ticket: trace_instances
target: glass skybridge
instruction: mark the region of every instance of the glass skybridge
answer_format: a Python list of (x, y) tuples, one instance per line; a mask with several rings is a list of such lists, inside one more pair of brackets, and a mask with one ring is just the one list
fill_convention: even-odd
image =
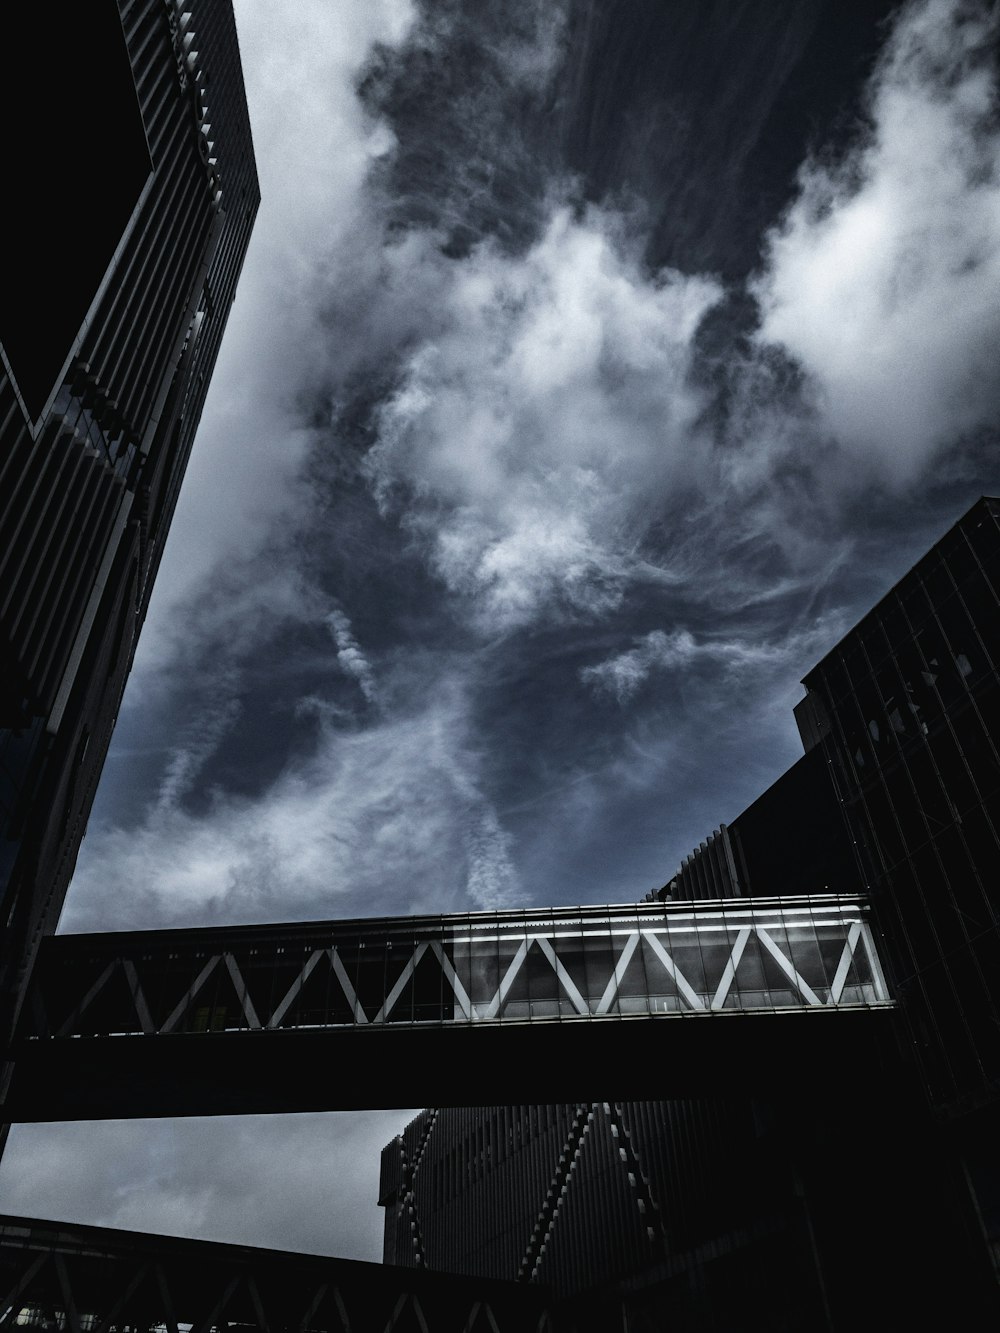
[(812, 1007), (873, 1006), (889, 1000), (863, 900), (831, 896), (811, 899), (731, 900), (714, 904), (662, 904), (318, 923), (284, 926), (58, 937), (47, 942), (24, 1035), (33, 1038), (435, 1023), (503, 1023), (644, 1015), (667, 1016)]
[[(77, 1102), (112, 1107), (116, 1099), (174, 1108), (116, 1114), (196, 1113), (176, 1107), (208, 1104), (208, 1110), (314, 1106), (446, 1103), (457, 1094), (417, 1097), (415, 1086), (390, 1093), (391, 1074), (366, 1068), (351, 1087), (314, 1076), (319, 1055), (353, 1067), (390, 1061), (402, 1080), (419, 1080), (422, 1060), (465, 1062), (465, 1103), (475, 1102), (474, 1084), (486, 1091), (491, 1059), (537, 1063), (520, 1099), (560, 1099), (543, 1090), (544, 1065), (612, 1061), (631, 1042), (634, 1065), (651, 1030), (676, 1033), (663, 1048), (692, 1063), (736, 1042), (730, 1060), (760, 1044), (767, 1016), (864, 1012), (892, 1008), (865, 901), (857, 897), (822, 897), (646, 904), (59, 937), (44, 942), (15, 1050), (17, 1072), (5, 1110), (10, 1118), (58, 1118), (57, 1103), (70, 1118)], [(223, 1088), (227, 1071), (243, 1089), (242, 1102)], [(812, 1042), (824, 1024), (809, 1024)]]

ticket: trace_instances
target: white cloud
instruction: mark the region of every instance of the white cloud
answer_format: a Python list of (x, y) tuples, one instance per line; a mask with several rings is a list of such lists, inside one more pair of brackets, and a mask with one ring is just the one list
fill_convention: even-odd
[(237, 700), (220, 691), (186, 728), (187, 734), (171, 750), (165, 764), (156, 800), (156, 807), (168, 812), (189, 791), (206, 764), (216, 752), (221, 741), (238, 719), (241, 711)]
[(495, 810), (488, 806), (480, 806), (478, 813), (469, 820), (464, 841), (468, 865), (467, 890), (471, 903), (478, 908), (520, 907), (525, 899), (513, 861), (513, 838), (503, 828)]
[(233, 553), (226, 567), (203, 572), (202, 585), (182, 591), (176, 583), (163, 601), (155, 604), (143, 629), (124, 700), (124, 710), (147, 719), (175, 698), (189, 672), (200, 690), (207, 684), (220, 707), (229, 712), (241, 673), (254, 661), (254, 652), (294, 625), (322, 626), (329, 613), (329, 601), (300, 571), (290, 551), (282, 551), (283, 558), (267, 558), (248, 536), (248, 548), (244, 559)]
[(686, 667), (700, 651), (689, 631), (681, 630), (670, 633), (654, 631), (645, 636), (636, 646), (601, 663), (581, 669), (580, 675), (585, 684), (612, 694), (622, 703), (632, 697), (653, 671)]
[(402, 386), (381, 409), (379, 441), (367, 457), (370, 474), (384, 508), (404, 506), (405, 520), (427, 545), (433, 566), (450, 590), (472, 600), (473, 613), (487, 629), (505, 631), (530, 622), (542, 610), (599, 613), (616, 604), (637, 560), (636, 549), (670, 486), (693, 484), (703, 463), (693, 425), (702, 401), (687, 383), (694, 329), (721, 292), (714, 281), (668, 273), (650, 282), (631, 258), (613, 218), (592, 211), (581, 221), (558, 209), (541, 240), (524, 257), (507, 257), (485, 244), (453, 269), (443, 294), (440, 330), (412, 353)]
[(337, 650), (337, 660), (343, 672), (356, 680), (365, 699), (370, 703), (377, 703), (377, 689), (373, 668), (357, 641), (352, 631), (350, 620), (344, 612), (335, 608), (326, 619)]
[(734, 687), (749, 693), (758, 701), (767, 694), (770, 682), (812, 661), (817, 651), (835, 640), (845, 627), (834, 618), (820, 617), (805, 630), (795, 631), (774, 642), (751, 636), (726, 638), (722, 635), (697, 639), (687, 630), (653, 631), (642, 637), (632, 648), (580, 671), (580, 679), (592, 688), (614, 696), (621, 705), (629, 701), (652, 675), (673, 674), (688, 692), (697, 687), (698, 677), (711, 670), (710, 678), (704, 681), (702, 692), (714, 697), (717, 708), (730, 707)]
[[(280, 10), (266, 0), (237, 0), (235, 8), (261, 188), (262, 202), (171, 529), (132, 679), (168, 670), (179, 646), (191, 638), (190, 607), (197, 604), (203, 589), (236, 561), (245, 564), (287, 530), (301, 529), (310, 518), (314, 499), (302, 471), (319, 433), (303, 421), (302, 396), (329, 373), (330, 340), (323, 322), (323, 297), (333, 286), (342, 250), (355, 248), (370, 226), (363, 186), (372, 160), (386, 147), (385, 128), (365, 115), (355, 96), (355, 79), (374, 42), (400, 40), (414, 16), (410, 0), (374, 0), (363, 5), (330, 5), (321, 0), (302, 0)], [(252, 622), (256, 591), (265, 599), (279, 572), (272, 568), (266, 580), (248, 579), (241, 593)], [(295, 582), (290, 554), (283, 574), (289, 585)]]
[(180, 746), (155, 799), (136, 828), (98, 827), (91, 832), (61, 925), (66, 930), (94, 929), (112, 919), (119, 928), (153, 927), (181, 922), (264, 920), (465, 910), (512, 905), (519, 889), (507, 839), (483, 791), (479, 759), (470, 747), (466, 697), (462, 684), (441, 671), (428, 686), (426, 701), (411, 712), (403, 710), (354, 732), (322, 730), (314, 754), (296, 760), (254, 799), (217, 791), (208, 809), (194, 814), (180, 802), (190, 767), (201, 757), (191, 748)]
[(783, 344), (811, 375), (817, 406), (830, 432), (855, 460), (897, 486), (913, 480), (958, 436), (994, 422), (1000, 402), (995, 356), (1000, 334), (1000, 135), (998, 131), (995, 53), (997, 10), (956, 0), (919, 0), (902, 13), (884, 52), (871, 89), (871, 129), (863, 144), (838, 162), (812, 161), (802, 170), (800, 195), (770, 242), (768, 265), (756, 288), (763, 309), (762, 340)]

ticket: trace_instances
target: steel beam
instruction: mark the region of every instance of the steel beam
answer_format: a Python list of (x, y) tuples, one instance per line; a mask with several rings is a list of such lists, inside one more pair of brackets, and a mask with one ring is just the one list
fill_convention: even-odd
[(31, 999), (14, 1048), (15, 1073), (1, 1114), (17, 1120), (201, 1114), (508, 1101), (704, 1095), (737, 1087), (773, 1091), (781, 1083), (824, 1082), (838, 1063), (880, 1065), (883, 1034), (893, 1014), (863, 899), (828, 897), (637, 905), (233, 928), (55, 937), (44, 944)]

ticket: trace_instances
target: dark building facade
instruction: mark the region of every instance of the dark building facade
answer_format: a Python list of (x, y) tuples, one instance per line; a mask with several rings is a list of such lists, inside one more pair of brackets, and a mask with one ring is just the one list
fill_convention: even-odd
[(932, 1105), (950, 1117), (964, 1115), (995, 1100), (1000, 1089), (1000, 756), (1000, 501), (985, 499), (972, 509), (806, 678), (804, 738), (826, 761), (858, 855), (860, 877), (877, 910), (896, 992), (904, 999), (913, 1045)]
[(940, 1169), (965, 1204), (959, 1224), (996, 1275), (1000, 1269), (1000, 501), (986, 497), (975, 505), (803, 681), (809, 693), (798, 709), (803, 741), (824, 756), (856, 855), (861, 883), (869, 891), (892, 986), (907, 1024), (902, 1058), (920, 1084), (940, 1151)]
[(588, 1333), (620, 1328), (643, 1333), (668, 1327), (688, 1331), (844, 1330), (923, 1326), (921, 1318), (956, 1319), (962, 1327), (992, 1327), (974, 1321), (992, 1298), (981, 1277), (971, 1281), (964, 1239), (954, 1230), (957, 1211), (936, 1186), (929, 1193), (926, 1171), (915, 1171), (912, 1153), (924, 1146), (903, 1100), (882, 1096), (859, 1079), (849, 1090), (764, 1101), (734, 1094), (727, 1098), (426, 1110), (383, 1150), (381, 1182), (386, 1263), (538, 1285), (552, 1292), (562, 1329)]
[(722, 824), (682, 861), (674, 877), (658, 892), (647, 896), (651, 900), (690, 901), (763, 895), (794, 896), (833, 892), (856, 893), (865, 890), (830, 778), (826, 756), (819, 750), (810, 750), (729, 825)]
[(24, 6), (7, 27), (8, 50), (21, 52), (37, 76), (31, 111), (9, 106), (8, 126), (31, 124), (31, 135), (11, 132), (10, 170), (19, 190), (7, 197), (13, 262), (0, 321), (0, 917), (0, 1039), (7, 1040), (40, 939), (54, 929), (82, 838), (259, 202), (259, 193), (231, 4), (194, 0), (105, 0), (51, 11), (45, 6)]
[(884, 1053), (890, 1076), (880, 1088), (831, 1063), (828, 1095), (729, 1099), (425, 1110), (382, 1155), (386, 1261), (547, 1283), (565, 1300), (564, 1315), (575, 1328), (671, 1328), (698, 1330), (918, 1327), (938, 1319), (962, 1327), (996, 1327), (1000, 1233), (1000, 758), (1000, 502), (984, 497), (803, 680), (808, 694), (795, 711), (806, 754), (758, 800), (696, 848), (655, 898), (706, 905), (759, 894), (857, 893), (870, 895), (877, 939), (902, 1019)]

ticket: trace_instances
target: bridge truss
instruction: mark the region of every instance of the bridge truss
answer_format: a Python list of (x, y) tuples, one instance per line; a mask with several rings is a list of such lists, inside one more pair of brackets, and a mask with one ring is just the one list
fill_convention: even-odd
[[(775, 1064), (791, 1060), (800, 1073), (846, 1039), (860, 1059), (858, 1013), (875, 1029), (874, 1013), (892, 1008), (863, 899), (833, 896), (575, 908), (248, 927), (54, 937), (43, 946), (15, 1052), (15, 1074), (4, 1112), (12, 1120), (325, 1108), (518, 1100), (509, 1080), (530, 1060), (532, 1099), (565, 1100), (567, 1069), (606, 1075), (595, 1095), (631, 1069), (628, 1086), (655, 1051), (675, 1082), (706, 1093), (705, 1070), (724, 1059), (727, 1078), (775, 1077)], [(546, 1069), (559, 1075), (547, 1089)], [(806, 1041), (802, 1016), (812, 1016)]]

